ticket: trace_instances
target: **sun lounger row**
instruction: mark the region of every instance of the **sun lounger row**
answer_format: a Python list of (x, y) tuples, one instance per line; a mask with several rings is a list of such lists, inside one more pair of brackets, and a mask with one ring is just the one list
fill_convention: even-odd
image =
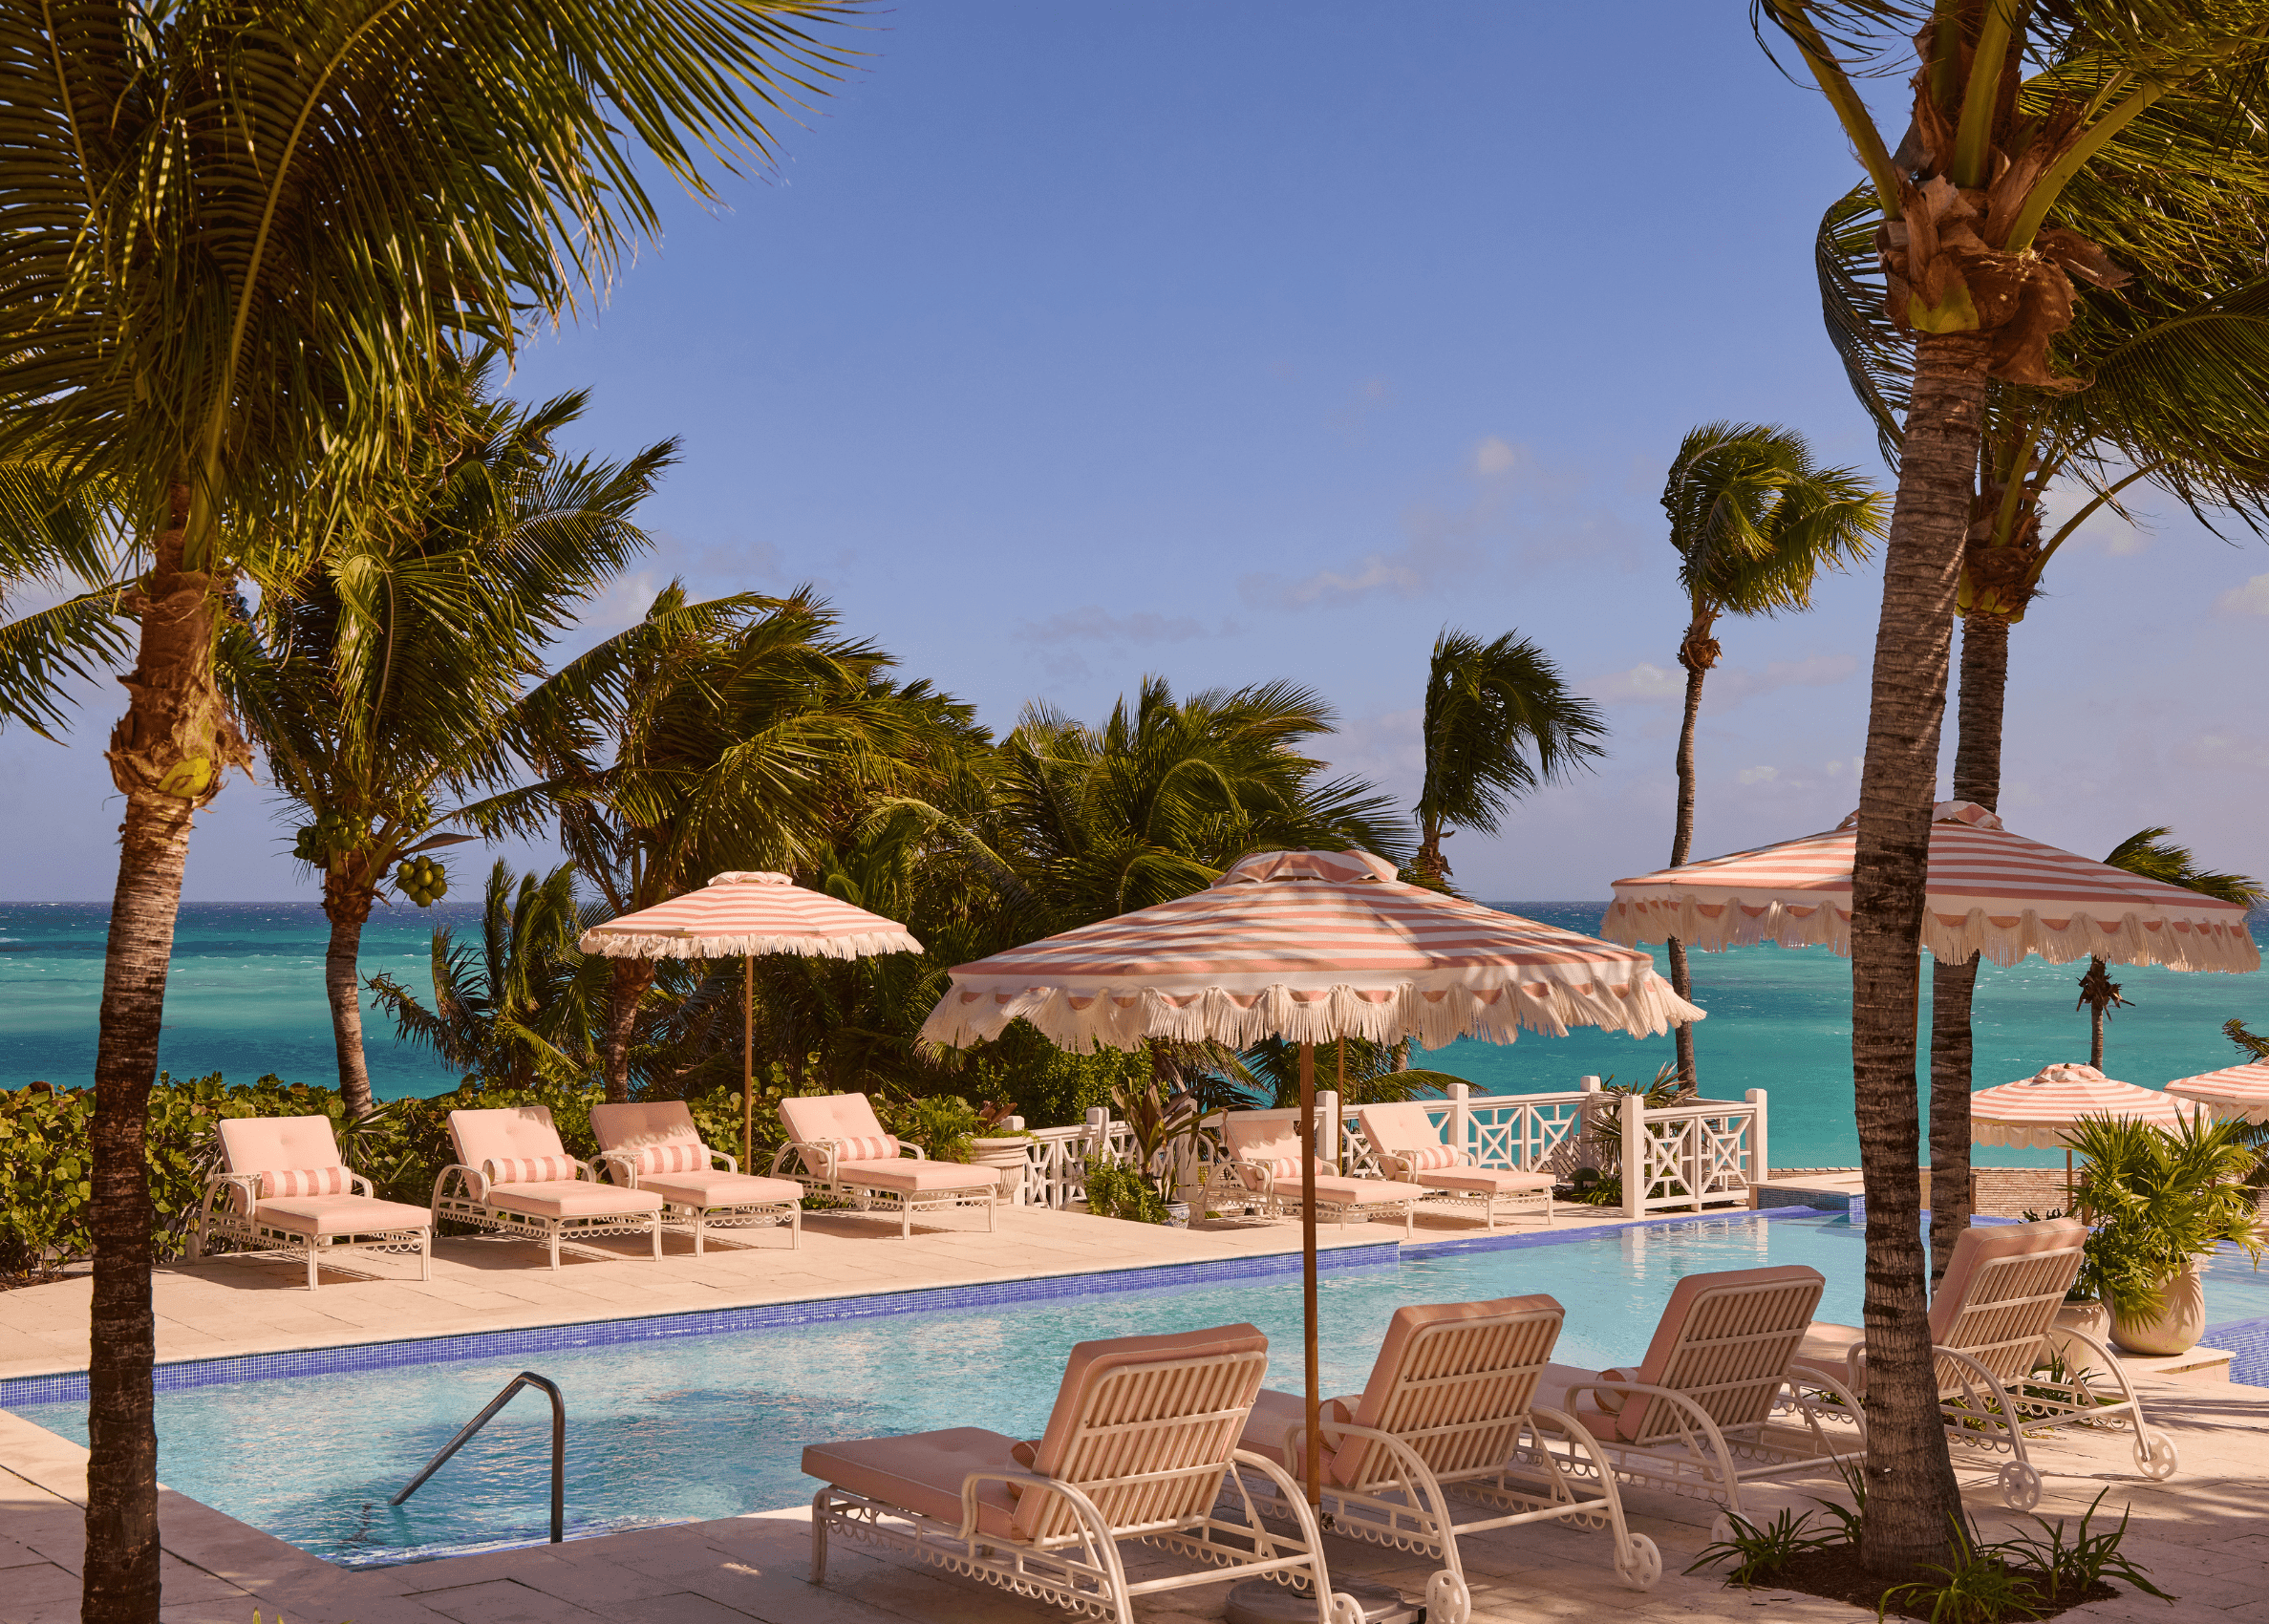
[[(1445, 1206), (1467, 1209), (1492, 1230), (1500, 1214), (1526, 1214), (1552, 1223), (1553, 1177), (1543, 1170), (1482, 1168), (1470, 1150), (1443, 1143), (1423, 1102), (1406, 1101), (1362, 1106), (1358, 1121), (1386, 1179), (1343, 1176), (1329, 1158), (1316, 1157), (1314, 1187), (1317, 1218), (1341, 1223), (1400, 1215), (1409, 1234), (1422, 1201), (1433, 1211)], [(1206, 1214), (1238, 1208), (1270, 1216), (1297, 1216), (1303, 1205), (1301, 1161), (1304, 1149), (1298, 1110), (1225, 1112), (1217, 1121), (1224, 1153), (1212, 1164), (1199, 1199)]]

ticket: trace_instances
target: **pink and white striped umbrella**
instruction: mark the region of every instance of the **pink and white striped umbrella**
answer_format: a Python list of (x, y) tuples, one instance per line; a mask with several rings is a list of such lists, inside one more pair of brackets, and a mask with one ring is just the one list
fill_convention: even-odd
[(897, 923), (824, 893), (798, 887), (784, 874), (770, 872), (726, 872), (713, 877), (706, 887), (617, 918), (586, 931), (576, 945), (585, 953), (635, 958), (679, 957), (699, 958), (777, 953), (846, 959), (889, 952), (922, 951), (920, 943)]
[(2215, 1117), (2256, 1122), (2269, 1122), (2269, 1059), (2237, 1065), (2173, 1081), (2166, 1085), (2167, 1093), (2197, 1101), (2209, 1107)]
[[(1941, 960), (1959, 961), (1976, 953), (2005, 967), (2034, 952), (2053, 964), (2089, 958), (2190, 971), (2251, 972), (2261, 964), (2242, 907), (2132, 874), (2011, 833), (1997, 815), (1967, 801), (1948, 801), (1934, 810), (1923, 944)], [(1787, 947), (1821, 944), (1848, 955), (1857, 814), (1831, 831), (1618, 881), (1600, 934), (1626, 945), (1676, 936), (1690, 947), (1712, 950), (1769, 941)]]
[(2137, 1120), (2172, 1131), (2196, 1113), (2198, 1106), (2162, 1092), (2108, 1079), (2093, 1067), (2076, 1064), (2052, 1064), (2032, 1078), (1978, 1092), (1970, 1096), (1974, 1143), (2027, 1148), (2068, 1148), (2068, 1133), (2084, 1117)]
[(1704, 1013), (1674, 995), (1648, 955), (1397, 881), (1391, 864), (1363, 852), (1278, 851), (1247, 856), (1201, 892), (1075, 930), (952, 970), (952, 985), (921, 1029), (923, 1038), (957, 1047), (996, 1036), (1015, 1019), (1026, 1018), (1059, 1046), (1135, 1048), (1147, 1036), (1245, 1045), (1268, 1037), (1317, 1044), (1349, 1036), (1387, 1044), (1412, 1036), (1430, 1049), (1466, 1035), (1509, 1043), (1521, 1026), (1557, 1036), (1582, 1024), (1650, 1036)]

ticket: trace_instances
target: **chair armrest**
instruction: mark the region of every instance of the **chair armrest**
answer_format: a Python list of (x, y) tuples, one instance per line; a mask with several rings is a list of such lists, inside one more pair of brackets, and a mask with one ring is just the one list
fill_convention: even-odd
[(701, 1147), (710, 1159), (710, 1165), (714, 1167), (717, 1163), (723, 1162), (726, 1172), (738, 1174), (739, 1170), (738, 1159), (729, 1153), (712, 1148), (704, 1143)]
[(484, 1164), (480, 1169), (461, 1164), (451, 1164), (443, 1167), (437, 1178), (434, 1194), (437, 1203), (440, 1198), (443, 1186), (453, 1175), (460, 1176), (467, 1187), (467, 1198), (476, 1202), (485, 1202), (490, 1186)]
[(619, 1172), (620, 1178), (610, 1178), (609, 1182), (615, 1183), (631, 1189), (638, 1189), (637, 1153), (620, 1150), (601, 1151), (596, 1160), (603, 1165), (610, 1175)]
[(367, 1177), (349, 1169), (350, 1189), (367, 1199), (376, 1199), (375, 1186)]
[(902, 1157), (909, 1156), (916, 1160), (928, 1160), (927, 1154), (921, 1146), (902, 1141), (899, 1145), (899, 1153)]
[(258, 1175), (254, 1173), (239, 1173), (220, 1172), (208, 1176), (201, 1204), (201, 1212), (211, 1212), (216, 1198), (224, 1190), (232, 1188), (242, 1192), (245, 1213), (249, 1214), (258, 1202)]
[(570, 1158), (576, 1170), (575, 1177), (577, 1181), (601, 1182), (599, 1174), (592, 1163), (580, 1159)]

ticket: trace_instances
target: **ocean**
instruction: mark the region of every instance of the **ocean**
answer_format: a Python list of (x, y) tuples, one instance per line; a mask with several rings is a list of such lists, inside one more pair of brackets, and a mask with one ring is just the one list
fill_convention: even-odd
[[(1705, 1096), (1737, 1099), (1751, 1086), (1768, 1090), (1776, 1165), (1852, 1165), (1858, 1156), (1851, 1104), (1849, 963), (1819, 949), (1763, 947), (1692, 955), (1696, 999), (1710, 1015), (1697, 1029), (1697, 1067)], [(160, 1059), (178, 1078), (221, 1071), (236, 1082), (272, 1072), (290, 1081), (333, 1084), (335, 1063), (321, 973), (328, 927), (315, 904), (187, 904), (180, 916)], [(106, 905), (0, 903), (0, 1088), (39, 1080), (75, 1087), (93, 1075), (107, 913)], [(2241, 1058), (2217, 1030), (2232, 1015), (2269, 1030), (2269, 971), (2237, 976), (2135, 968), (2114, 970), (2132, 1007), (2116, 1012), (2108, 1030), (2106, 1071), (2147, 1086), (2231, 1064)], [(2009, 969), (1983, 967), (1975, 1010), (1977, 1086), (2014, 1080), (2053, 1062), (2087, 1058), (2087, 1018), (2073, 1008), (2080, 967), (2027, 962)], [(1628, 1082), (1647, 1079), (1673, 1053), (1669, 1037), (1643, 1041), (1584, 1029), (1558, 1039), (1529, 1033), (1509, 1046), (1461, 1040), (1418, 1061), (1466, 1078), (1480, 1093), (1572, 1090), (1585, 1073)], [(477, 907), (445, 904), (427, 910), (380, 908), (365, 930), (362, 972), (385, 971), (429, 994), (430, 933), (437, 925), (477, 929)], [(382, 1098), (431, 1095), (454, 1086), (457, 1077), (394, 1038), (385, 1017), (366, 1011), (366, 1039), (375, 1091)], [(1603, 903), (1517, 902), (1491, 905), (1578, 931), (1597, 929)], [(2057, 1153), (1978, 1148), (1980, 1164), (2051, 1163)]]

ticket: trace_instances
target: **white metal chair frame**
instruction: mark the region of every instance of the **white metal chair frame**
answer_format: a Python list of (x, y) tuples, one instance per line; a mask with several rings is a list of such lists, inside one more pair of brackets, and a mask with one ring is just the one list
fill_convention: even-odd
[[(1543, 1227), (1549, 1229), (1554, 1221), (1553, 1192), (1550, 1186), (1528, 1190), (1461, 1190), (1431, 1187), (1426, 1199), (1429, 1207), (1437, 1206), (1478, 1208), (1487, 1229), (1493, 1232), (1500, 1210), (1509, 1218), (1529, 1213), (1541, 1218)], [(1374, 1147), (1374, 1157), (1384, 1174), (1416, 1183), (1421, 1175), (1411, 1168), (1409, 1156)], [(1426, 1170), (1454, 1172), (1462, 1168), (1480, 1169), (1471, 1150), (1461, 1151), (1463, 1160), (1449, 1168)]]
[[(2112, 1351), (2091, 1336), (2053, 1321), (2084, 1259), (2081, 1247), (1990, 1259), (1976, 1269), (1945, 1343), (1933, 1346), (1936, 1379), (1950, 1442), (1980, 1453), (2011, 1455), (1997, 1477), (2006, 1506), (2027, 1511), (2039, 1503), (2043, 1480), (2027, 1446), (2065, 1426), (2134, 1429), (2133, 1453), (2140, 1473), (2153, 1481), (2166, 1481), (2179, 1469), (2179, 1451), (2171, 1436), (2147, 1424), (2139, 1394)], [(1860, 1342), (1847, 1354), (1847, 1389), (1864, 1390), (1866, 1347)], [(2044, 1355), (2064, 1366), (2062, 1378), (2039, 1370)], [(2091, 1357), (2084, 1362), (2070, 1357), (2075, 1349)]]
[[(319, 1263), (333, 1261), (342, 1252), (417, 1254), (420, 1261), (420, 1280), (431, 1280), (431, 1225), (369, 1230), (338, 1235), (309, 1235), (262, 1221), (257, 1215), (259, 1173), (217, 1173), (208, 1178), (187, 1254), (190, 1262), (200, 1261), (215, 1240), (252, 1250), (269, 1250), (304, 1256), (309, 1290), (316, 1290)], [(375, 1200), (375, 1187), (367, 1178), (348, 1170), (353, 1192)], [(244, 1210), (238, 1211), (233, 1201), (216, 1204), (220, 1195), (231, 1189), (241, 1191)]]
[[(1223, 1143), (1206, 1159), (1195, 1218), (1202, 1220), (1220, 1210), (1258, 1208), (1260, 1215), (1271, 1218), (1297, 1218), (1302, 1210), (1301, 1183), (1297, 1175), (1279, 1182), (1271, 1164), (1238, 1158), (1227, 1147), (1225, 1126)], [(1378, 1214), (1399, 1212), (1404, 1220), (1406, 1237), (1413, 1233), (1417, 1196), (1378, 1200), (1336, 1201), (1319, 1193), (1316, 1205), (1318, 1218), (1345, 1227), (1359, 1214), (1367, 1222)], [(1239, 1117), (1297, 1120), (1297, 1108), (1236, 1113)], [(1241, 1175), (1241, 1168), (1258, 1174), (1258, 1190)]]
[[(839, 1139), (802, 1141), (790, 1139), (775, 1153), (769, 1176), (792, 1179), (804, 1186), (812, 1198), (861, 1211), (896, 1211), (900, 1218), (902, 1238), (910, 1238), (911, 1218), (917, 1212), (937, 1213), (962, 1207), (982, 1207), (986, 1211), (988, 1233), (997, 1229), (998, 1176), (989, 1185), (956, 1189), (906, 1192), (859, 1183), (855, 1162), (847, 1171), (840, 1165)], [(823, 1169), (815, 1174), (803, 1165), (802, 1151), (821, 1151)], [(919, 1161), (929, 1160), (920, 1146), (901, 1142), (898, 1154)]]
[[(446, 1166), (436, 1180), (432, 1207), (435, 1224), (450, 1221), (547, 1245), (551, 1269), (559, 1270), (561, 1245), (603, 1236), (651, 1234), (653, 1258), (661, 1258), (663, 1211), (569, 1216), (530, 1214), (493, 1206), (488, 1201), (494, 1158), (484, 1158), (479, 1169), (458, 1163)], [(600, 1182), (590, 1163), (571, 1158), (576, 1181)], [(577, 1250), (609, 1259), (620, 1255), (599, 1248), (576, 1247)]]
[[(801, 1200), (750, 1202), (704, 1207), (671, 1200), (664, 1196), (663, 1222), (667, 1227), (691, 1231), (696, 1256), (703, 1255), (706, 1235), (714, 1230), (787, 1226), (791, 1235), (791, 1250), (800, 1250), (802, 1207)], [(600, 1157), (610, 1182), (639, 1190), (638, 1150), (601, 1151)], [(738, 1173), (738, 1157), (701, 1145), (713, 1167), (720, 1161), (728, 1173)]]
[[(1368, 1440), (1378, 1447), (1364, 1464), (1375, 1468), (1354, 1485), (1319, 1485), (1321, 1506), (1335, 1534), (1430, 1557), (1443, 1564), (1426, 1584), (1426, 1616), (1434, 1624), (1467, 1624), (1472, 1602), (1458, 1546), (1463, 1535), (1555, 1520), (1612, 1531), (1612, 1567), (1623, 1583), (1643, 1592), (1659, 1582), (1663, 1567), (1656, 1542), (1628, 1528), (1616, 1484), (1594, 1436), (1569, 1414), (1531, 1405), (1518, 1414), (1389, 1431), (1328, 1420), (1320, 1426), (1323, 1447), (1334, 1450), (1349, 1439)], [(1418, 1451), (1434, 1440), (1470, 1440), (1491, 1432), (1511, 1434), (1516, 1442), (1512, 1455), (1536, 1468), (1538, 1487), (1511, 1477), (1504, 1455), (1469, 1467), (1437, 1472)], [(1419, 1411), (1434, 1410), (1457, 1389), (1486, 1382), (1529, 1380), (1531, 1391), (1542, 1362), (1529, 1368), (1502, 1367), (1398, 1381), (1396, 1400), (1415, 1400)], [(1504, 1328), (1503, 1320), (1428, 1325), (1413, 1334), (1404, 1356), (1404, 1367), (1421, 1366), (1424, 1345), (1431, 1340)], [(1451, 1497), (1510, 1511), (1458, 1521)], [(1305, 1450), (1306, 1425), (1300, 1421), (1286, 1433), (1287, 1458), (1297, 1460)], [(1281, 1516), (1291, 1508), (1279, 1498), (1264, 1506)], [(1548, 1427), (1564, 1441), (1557, 1449), (1546, 1435)]]
[[(1256, 1454), (1232, 1447), (1212, 1460), (1157, 1470), (1090, 1478), (1005, 1470), (972, 1471), (963, 1481), (958, 1526), (826, 1484), (813, 1497), (811, 1583), (824, 1584), (830, 1537), (901, 1550), (919, 1560), (1111, 1624), (1134, 1624), (1135, 1597), (1258, 1575), (1288, 1586), (1305, 1574), (1316, 1601), (1317, 1624), (1360, 1624), (1362, 1612), (1351, 1598), (1332, 1593), (1317, 1524), (1298, 1488), (1280, 1466)], [(1066, 1461), (1144, 1459), (1149, 1438), (1213, 1425), (1234, 1443), (1252, 1400), (1133, 1422), (1099, 1423), (1086, 1418), (1111, 1412), (1112, 1389), (1125, 1383), (1183, 1378), (1209, 1384), (1213, 1400), (1256, 1389), (1268, 1357), (1260, 1350), (1245, 1354), (1141, 1363), (1107, 1372), (1098, 1379), (1064, 1452)], [(1029, 1539), (981, 1530), (977, 1491), (992, 1482), (1052, 1497)], [(1209, 1569), (1130, 1581), (1118, 1544), (1130, 1539), (1195, 1558)], [(1269, 1530), (1237, 1468), (1258, 1471), (1275, 1484), (1297, 1524), (1297, 1538)], [(1226, 1480), (1235, 1485), (1242, 1523), (1216, 1514)]]

